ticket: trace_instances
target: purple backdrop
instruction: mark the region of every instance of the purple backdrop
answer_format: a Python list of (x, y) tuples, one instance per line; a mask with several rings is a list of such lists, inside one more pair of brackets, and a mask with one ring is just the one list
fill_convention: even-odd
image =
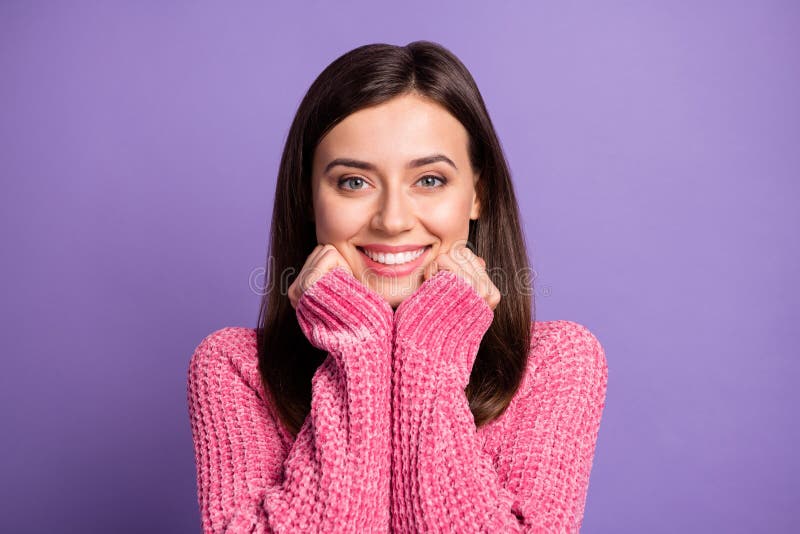
[(588, 494), (583, 533), (778, 532), (790, 531), (798, 496), (798, 425), (791, 406), (797, 406), (798, 286), (798, 178), (800, 174), (800, 34), (797, 2), (607, 2), (600, 4), (503, 2), (402, 2), (295, 3), (294, 7), (253, 4), (62, 2), (5, 2), (0, 5), (0, 159), (2, 178), (3, 369), (0, 375), (2, 531), (195, 532), (199, 530), (193, 451), (186, 404), (186, 369), (192, 350), (207, 333), (227, 325), (255, 326), (259, 297), (251, 288), (251, 276), (263, 266), (277, 165), (291, 118), (310, 81), (335, 57), (361, 44), (429, 39), (446, 45), (463, 60), (479, 84), (506, 151), (518, 192), (537, 282), (537, 320), (568, 319), (587, 325), (604, 345), (610, 369), (608, 395)]

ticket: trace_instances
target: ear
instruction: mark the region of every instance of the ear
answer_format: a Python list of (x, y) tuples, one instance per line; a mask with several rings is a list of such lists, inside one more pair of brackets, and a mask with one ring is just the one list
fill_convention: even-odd
[(475, 185), (473, 195), (473, 201), (470, 216), (470, 220), (475, 220), (479, 219), (481, 208), (478, 191), (479, 187), (479, 178), (475, 181)]

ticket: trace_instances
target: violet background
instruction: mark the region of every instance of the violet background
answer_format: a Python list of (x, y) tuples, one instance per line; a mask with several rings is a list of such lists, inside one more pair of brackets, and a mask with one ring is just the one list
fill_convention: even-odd
[(785, 532), (794, 529), (799, 492), (797, 449), (798, 303), (798, 179), (800, 175), (800, 4), (788, 1), (688, 2), (295, 2), (1, 2), (0, 7), (0, 133), (3, 367), (0, 376), (0, 530), (7, 532), (199, 532), (193, 451), (186, 402), (186, 370), (192, 351), (205, 335), (223, 326), (255, 326), (259, 297), (251, 288), (251, 275), (263, 267), (277, 166), (290, 121), (308, 85), (338, 55), (362, 44), (430, 39), (449, 47), (468, 66), (481, 89), (512, 168), (534, 267), (538, 320), (570, 319), (588, 326), (603, 343), (609, 364), (609, 389), (593, 466), (582, 533)]

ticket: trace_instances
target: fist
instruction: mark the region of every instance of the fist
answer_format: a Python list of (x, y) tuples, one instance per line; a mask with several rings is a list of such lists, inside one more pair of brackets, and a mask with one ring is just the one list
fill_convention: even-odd
[(426, 268), (423, 275), (426, 281), (442, 270), (449, 270), (467, 281), (486, 302), (493, 311), (501, 300), (501, 294), (487, 273), (485, 260), (475, 254), (463, 244), (458, 243), (448, 251), (439, 254)]
[(316, 246), (307, 258), (300, 272), (288, 289), (288, 295), (292, 306), (296, 309), (297, 303), (304, 292), (319, 279), (330, 271), (337, 267), (343, 267), (352, 275), (352, 270), (347, 262), (334, 246), (329, 244), (321, 244)]

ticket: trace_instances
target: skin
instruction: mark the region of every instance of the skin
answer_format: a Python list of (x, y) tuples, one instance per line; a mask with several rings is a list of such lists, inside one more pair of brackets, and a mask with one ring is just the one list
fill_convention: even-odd
[[(479, 177), (471, 167), (468, 154), (468, 133), (460, 122), (436, 102), (414, 93), (400, 96), (382, 104), (355, 112), (336, 125), (320, 142), (314, 153), (312, 175), (313, 209), (318, 245), (308, 257), (301, 271), (288, 291), (293, 307), (304, 290), (329, 271), (338, 266), (344, 267), (366, 286), (380, 295), (394, 308), (440, 270), (452, 271), (469, 282), (493, 310), (500, 299), (500, 294), (486, 273), (486, 263), (464, 246), (468, 236), (470, 219), (479, 219), (480, 205), (475, 188)], [(423, 264), (409, 275), (400, 277), (381, 276), (367, 266), (363, 255), (355, 246), (376, 243), (391, 245), (419, 244), (432, 246)], [(375, 171), (337, 165), (325, 174), (325, 167), (335, 158), (346, 158), (369, 162), (375, 166)], [(407, 168), (409, 160), (441, 153), (452, 160), (456, 169), (445, 162), (436, 162), (413, 168)]]

